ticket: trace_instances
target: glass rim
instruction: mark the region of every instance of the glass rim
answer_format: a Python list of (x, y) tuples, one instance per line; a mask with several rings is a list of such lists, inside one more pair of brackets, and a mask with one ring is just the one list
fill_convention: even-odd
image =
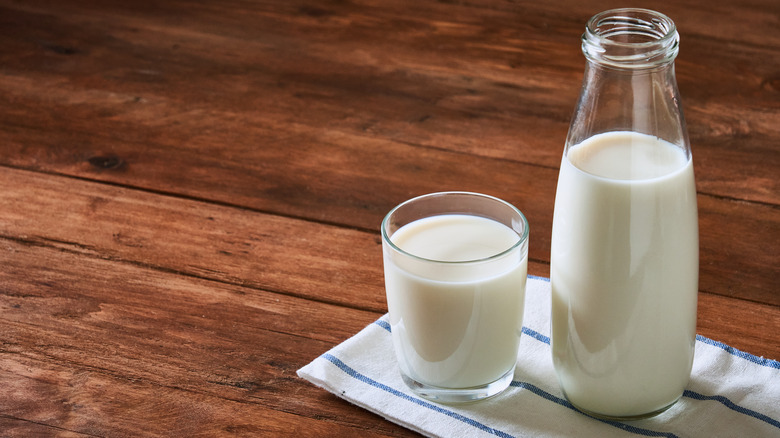
[[(678, 35), (676, 26), (673, 20), (663, 13), (654, 10), (642, 8), (617, 8), (603, 11), (591, 17), (587, 23), (586, 28), (589, 33), (598, 38), (601, 42), (605, 42), (611, 45), (630, 47), (650, 47), (674, 38)], [(599, 25), (608, 17), (618, 20), (637, 20), (639, 14), (645, 15), (649, 18), (654, 18), (666, 25), (663, 35), (648, 41), (640, 42), (628, 42), (618, 41), (608, 38), (610, 33), (605, 34), (598, 32)], [(656, 28), (660, 28), (656, 22), (652, 22)], [(641, 27), (636, 25), (638, 30)]]
[[(620, 70), (631, 71), (653, 69), (671, 65), (678, 54), (680, 37), (676, 25), (673, 20), (664, 14), (650, 9), (636, 8), (622, 8), (603, 11), (591, 17), (587, 22), (585, 31), (581, 37), (583, 54), (595, 65)], [(620, 36), (634, 36), (633, 40), (619, 40)]]
[[(514, 251), (519, 247), (526, 244), (529, 238), (529, 224), (527, 219), (523, 213), (516, 207), (510, 203), (499, 198), (493, 196), (475, 192), (463, 191), (444, 191), (429, 193), (411, 198), (397, 205), (388, 212), (381, 223), (381, 234), (383, 242), (385, 242), (394, 250), (404, 255), (419, 261), (454, 266), (476, 264), (488, 262), (492, 260), (499, 259)], [(396, 245), (390, 238), (387, 233), (387, 226), (392, 215), (400, 209), (410, 204), (427, 198), (447, 196), (453, 195), (459, 195), (472, 196), (495, 202), (507, 207), (517, 214), (521, 220), (523, 227), (522, 234), (517, 232), (514, 228), (509, 227), (513, 232), (519, 236), (519, 240), (508, 248), (497, 253), (486, 257), (471, 260), (451, 261), (439, 260), (422, 257), (408, 252)], [(449, 214), (460, 214), (481, 217), (501, 223), (492, 218), (469, 213), (447, 212), (443, 212), (425, 217), (431, 217)]]

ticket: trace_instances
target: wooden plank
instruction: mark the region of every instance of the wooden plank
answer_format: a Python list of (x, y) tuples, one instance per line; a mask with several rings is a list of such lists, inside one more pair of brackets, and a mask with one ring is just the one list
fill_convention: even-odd
[[(325, 61), (316, 49), (302, 50), (301, 59), (278, 58), (279, 50), (295, 32), (314, 26), (330, 26), (284, 12), (261, 16), (272, 24), (298, 26), (281, 32), (277, 48), (250, 38), (248, 43), (257, 57), (269, 57), (251, 77), (223, 74), (229, 64), (237, 75), (253, 65), (235, 53), (203, 55), (218, 45), (230, 36), (166, 30), (164, 26), (147, 24), (153, 34), (183, 39), (173, 58), (169, 49), (153, 45), (161, 38), (131, 39), (143, 22), (132, 14), (117, 17), (124, 24), (112, 34), (125, 36), (102, 44), (116, 44), (112, 51), (99, 50), (100, 21), (92, 22), (94, 28), (74, 25), (96, 13), (83, 10), (42, 21), (48, 33), (73, 35), (75, 45), (94, 47), (80, 62), (39, 45), (22, 44), (19, 50), (33, 51), (21, 60), (35, 80), (16, 76), (4, 76), (5, 101), (4, 158), (12, 165), (107, 181), (375, 231), (383, 214), (399, 201), (424, 192), (453, 189), (480, 190), (506, 199), (522, 208), (531, 221), (531, 259), (543, 264), (549, 260), (549, 231), (556, 172), (549, 159), (534, 154), (539, 150), (551, 157), (560, 156), (560, 145), (539, 148), (533, 143), (514, 144), (492, 134), (511, 132), (509, 126), (491, 128), (490, 119), (508, 123), (526, 119), (521, 130), (545, 141), (565, 135), (564, 103), (530, 105), (567, 78), (557, 75), (575, 74), (573, 67), (536, 72), (552, 82), (536, 84), (528, 75), (511, 82), (509, 73), (500, 70), (451, 81), (455, 71), (438, 55), (429, 57), (436, 68), (401, 64), (385, 72), (359, 56), (339, 55)], [(702, 220), (744, 235), (738, 250), (722, 247), (722, 241), (704, 229), (702, 290), (760, 301), (777, 302), (776, 257), (770, 252), (756, 252), (762, 241), (778, 238), (776, 211), (748, 203), (735, 217), (722, 218), (721, 212), (732, 209), (731, 199), (715, 196), (723, 205), (699, 199), (711, 216)], [(772, 176), (780, 151), (762, 144), (760, 138), (770, 138), (774, 111), (762, 118), (746, 113), (729, 118), (728, 124), (744, 117), (757, 122), (765, 134), (733, 131), (746, 153), (738, 153), (731, 136), (708, 129), (694, 135), (716, 132), (719, 141), (713, 149), (705, 143), (695, 151), (699, 189), (714, 194), (722, 179), (738, 180), (739, 191), (729, 195), (747, 199), (751, 190), (774, 196), (779, 179)], [(136, 69), (117, 70), (118, 77), (94, 75), (104, 63), (137, 65), (150, 72), (155, 59), (170, 59), (162, 79), (138, 81)], [(184, 80), (197, 70), (209, 76), (235, 79), (217, 93), (204, 94)], [(508, 100), (505, 84), (534, 84), (516, 91), (527, 96)], [(527, 108), (538, 112), (529, 119), (504, 116)], [(542, 132), (532, 130), (542, 119), (554, 122)], [(746, 218), (764, 232), (764, 236), (741, 224)], [(148, 54), (138, 59), (122, 60), (136, 51)], [(529, 164), (509, 161), (515, 151)], [(415, 82), (397, 72), (416, 71)], [(90, 79), (62, 82), (77, 73)], [(328, 44), (344, 39), (326, 32)], [(40, 13), (18, 22), (34, 24)], [(743, 155), (762, 162), (739, 163)], [(381, 90), (366, 101), (365, 90)], [(305, 125), (293, 115), (307, 113)], [(21, 45), (14, 32), (10, 42)], [(28, 122), (33, 113), (41, 123)], [(194, 10), (191, 20), (203, 18)], [(707, 166), (724, 171), (709, 173)], [(415, 117), (398, 119), (398, 113)], [(251, 91), (264, 89), (262, 97)], [(700, 114), (715, 114), (712, 108)]]
[(700, 290), (726, 296), (738, 297), (768, 304), (780, 305), (780, 255), (774, 242), (780, 242), (780, 208), (703, 196), (698, 196), (700, 244)]
[[(158, 271), (221, 282), (227, 287), (246, 287), (336, 304), (380, 314), (386, 311), (383, 285), (380, 241), (375, 234), (192, 201), (165, 197), (121, 188), (16, 170), (0, 169), (0, 186), (20, 188), (27, 196), (21, 196), (12, 189), (0, 194), (0, 202), (10, 208), (0, 210), (0, 234), (16, 244), (28, 247), (56, 248), (67, 253), (120, 262)], [(765, 321), (767, 331), (756, 336), (777, 347), (776, 333), (771, 319)], [(741, 334), (739, 326), (753, 327), (753, 318), (733, 318), (734, 329)], [(750, 306), (765, 307), (742, 300), (734, 300), (730, 307)], [(701, 308), (703, 322), (719, 323), (707, 316), (709, 308)], [(531, 264), (531, 274), (539, 275), (545, 265)], [(780, 311), (769, 298), (765, 312)], [(726, 286), (746, 290), (750, 285), (727, 283)], [(71, 201), (65, 204), (58, 201), (58, 197), (66, 196)], [(751, 272), (742, 276), (757, 283)], [(20, 267), (16, 275), (25, 276)]]
[[(298, 235), (288, 239), (288, 224), (277, 217), (261, 216), (275, 228), (261, 232), (251, 212), (236, 208), (228, 214), (215, 205), (172, 199), (159, 207), (153, 196), (96, 184), (78, 183), (68, 179), (49, 179), (26, 172), (8, 169), (0, 171), (0, 177), (9, 190), (0, 195), (12, 209), (1, 212), (13, 226), (4, 231), (8, 236), (38, 235), (51, 240), (67, 240), (79, 235), (77, 244), (102, 247), (112, 253), (112, 246), (153, 245), (154, 250), (139, 248), (134, 259), (188, 272), (209, 270), (216, 266), (230, 266), (235, 262), (212, 263), (228, 256), (258, 249), (258, 245), (296, 246), (298, 253), (322, 259), (310, 268), (321, 273), (308, 272), (295, 290), (315, 294), (333, 289), (334, 279), (361, 288), (365, 282), (376, 285), (381, 280), (378, 229), (383, 215), (397, 203), (411, 196), (438, 190), (465, 188), (458, 182), (468, 178), (466, 174), (449, 170), (468, 167), (468, 175), (480, 175), (468, 189), (498, 196), (518, 206), (527, 215), (531, 228), (530, 260), (541, 264), (548, 263), (553, 201), (557, 174), (556, 170), (508, 163), (502, 160), (482, 159), (438, 151), (425, 154), (428, 170), (423, 171), (407, 158), (413, 148), (403, 145), (393, 145), (397, 152), (386, 159), (398, 173), (384, 174), (380, 165), (370, 164), (352, 172), (358, 162), (370, 162), (363, 148), (357, 146), (348, 152), (336, 145), (329, 149), (328, 159), (342, 160), (350, 171), (334, 171), (330, 178), (339, 179), (337, 191), (327, 182), (306, 181), (316, 188), (296, 200), (296, 191), (285, 198), (275, 191), (259, 202), (235, 192), (231, 194), (241, 199), (238, 205), (248, 205), (258, 210), (275, 210), (261, 203), (284, 198), (287, 205), (278, 206), (285, 214), (368, 229), (360, 246), (345, 247), (335, 241), (349, 231), (329, 228), (323, 239), (308, 239), (312, 227), (305, 221), (298, 222)], [(700, 289), (704, 291), (778, 305), (777, 282), (778, 253), (761, 249), (767, 240), (780, 240), (780, 213), (774, 207), (703, 196), (699, 196), (701, 249)], [(251, 271), (264, 273), (263, 287), (278, 291), (289, 277), (300, 278), (297, 261), (278, 261), (274, 252), (241, 261), (238, 269), (211, 274), (257, 282)], [(140, 203), (144, 210), (141, 216), (156, 217), (156, 221), (132, 227), (136, 207)], [(236, 180), (238, 173), (227, 171), (222, 181), (229, 187), (253, 187)], [(81, 220), (69, 221), (63, 226), (58, 218), (79, 210)], [(91, 227), (95, 220), (109, 220), (104, 233), (96, 233)], [(376, 311), (385, 304), (380, 295), (365, 305)], [(60, 194), (68, 192), (75, 196), (68, 204), (57, 203)], [(228, 232), (253, 240), (237, 242), (221, 227), (235, 228)], [(257, 271), (256, 263), (270, 263), (275, 269)], [(171, 245), (154, 240), (179, 235)], [(33, 222), (26, 218), (41, 216), (39, 212), (52, 212)], [(227, 187), (219, 187), (215, 193), (230, 193)], [(340, 256), (329, 258), (329, 252), (341, 251)], [(310, 278), (319, 279), (327, 285), (314, 284)], [(547, 268), (543, 266), (544, 272), (530, 271), (537, 275), (546, 275)], [(176, 260), (189, 260), (186, 267)], [(287, 175), (277, 174), (278, 178), (291, 178)], [(418, 180), (411, 188), (409, 180)], [(208, 217), (218, 217), (216, 224)], [(216, 250), (204, 252), (210, 246)]]
[[(201, 2), (0, 0), (0, 275), (0, 432), (14, 436), (175, 436), (212, 435), (411, 436), (415, 435), (297, 378), (294, 371), (385, 312), (378, 222), (393, 205), (416, 194), (460, 188), (494, 194), (519, 206), (532, 222), (530, 274), (548, 276), (550, 220), (560, 152), (583, 69), (578, 39), (587, 18), (610, 2), (509, 2), (491, 0), (397, 3), (373, 0), (316, 4), (307, 0)], [(676, 20), (684, 39), (677, 70), (693, 144), (699, 194), (702, 254), (698, 333), (752, 353), (780, 360), (780, 302), (776, 242), (780, 240), (780, 153), (775, 144), (780, 134), (778, 4), (751, 0), (737, 8), (718, 0), (704, 8), (695, 0), (668, 3), (648, 0)]]
[[(407, 432), (327, 394), (294, 376), (294, 370), (373, 320), (377, 314), (168, 273), (52, 248), (32, 247), (3, 239), (0, 303), (3, 334), (0, 350), (0, 378), (10, 384), (0, 404), (4, 419), (23, 435), (44, 425), (91, 435), (179, 434), (232, 432), (296, 434), (304, 430), (353, 435), (402, 436)], [(725, 306), (706, 295), (702, 301), (700, 319), (721, 335), (737, 340), (740, 348), (754, 341), (760, 354), (777, 358), (780, 352), (773, 341), (778, 323), (778, 309), (733, 299)], [(719, 314), (708, 314), (709, 309), (718, 309)]]
[(6, 422), (16, 421), (15, 429), (31, 432), (45, 425), (83, 434), (124, 436), (234, 432), (292, 435), (306, 431), (387, 436), (407, 436), (406, 432), (361, 409), (319, 394), (320, 390), (296, 376), (294, 371), (377, 318), (379, 314), (313, 302), (277, 294), (195, 278), (81, 254), (1, 240), (0, 262), (5, 267), (0, 274), (0, 326), (3, 332), (0, 347), (0, 380), (7, 383), (0, 404)]
[[(297, 125), (304, 110), (309, 133), (316, 139), (344, 134), (553, 167), (557, 167), (568, 123), (579, 90), (583, 60), (576, 41), (583, 24), (571, 28), (570, 18), (552, 18), (548, 11), (531, 9), (561, 33), (548, 32), (542, 41), (529, 29), (514, 29), (512, 17), (520, 10), (497, 12), (490, 8), (454, 8), (444, 4), (425, 11), (445, 21), (399, 23), (400, 11), (374, 5), (367, 9), (321, 8), (322, 17), (313, 20), (311, 8), (270, 4), (254, 8), (240, 3), (224, 11), (223, 21), (235, 20), (235, 14), (256, 14), (252, 28), (242, 26), (215, 34), (214, 11), (190, 6), (178, 27), (167, 22), (172, 9), (116, 8), (111, 4), (86, 9), (71, 5), (55, 14), (42, 14), (34, 7), (15, 5), (8, 8), (9, 24), (0, 42), (16, 49), (7, 61), (16, 68), (0, 83), (9, 100), (2, 118), (21, 135), (43, 126), (72, 134), (74, 144), (42, 146), (47, 142), (21, 141), (32, 155), (10, 159), (14, 165), (83, 174), (88, 159), (113, 152), (129, 165), (157, 170), (144, 161), (146, 149), (166, 148), (177, 154), (219, 154), (221, 144), (244, 144), (229, 161), (256, 163), (259, 157), (243, 156), (244, 151), (262, 148), (282, 149), (299, 140)], [(775, 99), (778, 62), (771, 54), (773, 39), (760, 45), (729, 33), (734, 43), (725, 45), (706, 34), (694, 37), (679, 69), (703, 193), (778, 205), (779, 186), (774, 174), (780, 155), (770, 139), (777, 135), (780, 112)], [(149, 182), (135, 173), (122, 178), (115, 173), (101, 174), (99, 178), (149, 186)], [(738, 64), (720, 61), (724, 59), (766, 59), (746, 76)], [(192, 174), (219, 184), (219, 174), (187, 167)], [(246, 129), (257, 124), (286, 133), (277, 136)], [(171, 169), (162, 169), (160, 186), (173, 186)], [(759, 29), (767, 25), (758, 14), (745, 14)], [(422, 39), (418, 28), (424, 24), (436, 31)], [(288, 183), (281, 185), (291, 193), (306, 187)], [(18, 37), (26, 32), (39, 38), (38, 43)], [(242, 40), (225, 52), (225, 40)], [(307, 152), (303, 151), (274, 158), (281, 161)], [(237, 171), (251, 174), (258, 169), (238, 167)], [(274, 180), (274, 174), (259, 173), (263, 180)], [(112, 152), (117, 143), (135, 143)], [(41, 123), (24, 122), (32, 113)]]
[(780, 333), (780, 309), (776, 306), (767, 305), (710, 294), (700, 293), (698, 305), (697, 333), (748, 353), (780, 361), (780, 343), (777, 338)]
[[(325, 408), (310, 411), (308, 416), (267, 408), (257, 401), (233, 400), (137, 380), (130, 381), (126, 378), (87, 368), (72, 368), (58, 367), (50, 362), (23, 360), (0, 360), (0, 379), (9, 384), (4, 389), (5, 398), (0, 403), (0, 423), (4, 436), (63, 436), (67, 437), (134, 436), (231, 436), (240, 435), (263, 436), (368, 436), (372, 437), (403, 436), (415, 436), (411, 433), (332, 396)], [(351, 424), (338, 420), (338, 416), (350, 417), (350, 412), (354, 413), (354, 421), (365, 421), (365, 424)], [(299, 392), (298, 396), (306, 396), (315, 402), (319, 397), (307, 390)]]
[[(259, 213), (248, 210), (141, 192), (119, 187), (4, 168), (0, 168), (0, 202), (7, 208), (0, 209), (0, 235), (32, 245), (57, 247), (68, 251), (113, 260), (120, 260), (182, 274), (268, 290), (378, 312), (387, 311), (383, 283), (381, 242), (378, 232), (368, 232)], [(547, 265), (531, 263), (530, 273), (545, 276)]]

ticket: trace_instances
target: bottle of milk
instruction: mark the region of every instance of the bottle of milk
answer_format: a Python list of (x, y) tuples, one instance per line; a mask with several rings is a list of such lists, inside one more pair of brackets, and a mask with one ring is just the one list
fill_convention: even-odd
[(551, 247), (552, 325), (553, 362), (564, 394), (575, 407), (591, 415), (622, 420), (652, 416), (669, 408), (680, 398), (690, 377), (695, 339), (698, 280), (698, 227), (696, 195), (690, 147), (680, 103), (673, 63), (678, 51), (679, 36), (673, 21), (661, 13), (640, 9), (619, 9), (599, 13), (588, 21), (581, 46), (587, 60), (583, 85), (565, 145), (556, 194)]

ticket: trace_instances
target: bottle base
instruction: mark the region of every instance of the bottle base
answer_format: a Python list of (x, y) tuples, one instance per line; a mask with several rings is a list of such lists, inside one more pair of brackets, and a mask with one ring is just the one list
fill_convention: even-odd
[(676, 404), (680, 400), (681, 396), (676, 399), (667, 405), (661, 408), (645, 413), (626, 415), (613, 415), (592, 411), (582, 407), (573, 402), (564, 391), (564, 395), (567, 401), (577, 410), (586, 415), (597, 419), (609, 421), (632, 421), (645, 419), (654, 417), (664, 412)]
[(419, 382), (401, 373), (401, 376), (405, 384), (417, 395), (428, 400), (447, 404), (449, 403), (456, 404), (476, 402), (497, 396), (505, 390), (511, 384), (514, 374), (514, 367), (513, 367), (498, 379), (485, 385), (463, 388), (449, 388), (434, 386)]

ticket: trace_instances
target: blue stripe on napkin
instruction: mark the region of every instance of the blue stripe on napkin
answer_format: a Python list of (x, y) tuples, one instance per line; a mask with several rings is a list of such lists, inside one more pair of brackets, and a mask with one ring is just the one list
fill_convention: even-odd
[(704, 401), (712, 400), (720, 402), (725, 406), (737, 412), (765, 422), (780, 429), (780, 422), (768, 416), (752, 410), (740, 406), (734, 403), (726, 397), (720, 395), (708, 396), (685, 389), (683, 395), (683, 396), (697, 400)]
[[(478, 421), (416, 397), (413, 397), (370, 378), (352, 368), (336, 357), (329, 353), (325, 353), (321, 357), (327, 360), (351, 377), (359, 381), (375, 387), (404, 400), (408, 401), (452, 418), (495, 436), (506, 438), (515, 438), (514, 436), (486, 425)], [(626, 431), (644, 436), (674, 438), (680, 438), (675, 434), (650, 430), (629, 425), (619, 422), (604, 420), (596, 418), (597, 420)], [(569, 402), (553, 395), (527, 382), (512, 381), (511, 386), (525, 389), (543, 398), (567, 407), (579, 413)]]
[[(477, 421), (414, 397), (409, 396), (399, 391), (371, 379), (348, 366), (339, 359), (327, 352), (323, 357), (328, 360), (353, 378), (383, 390), (404, 399), (446, 415), (498, 436), (512, 437), (510, 435), (487, 426)], [(527, 390), (547, 400), (566, 407), (576, 412), (581, 413), (568, 401), (543, 390), (537, 386), (527, 382), (512, 380), (510, 386)], [(594, 417), (590, 417), (597, 420), (628, 432), (646, 436), (657, 437), (678, 438), (676, 434), (655, 431), (648, 429), (640, 428), (615, 421), (604, 420)], [(546, 344), (550, 344), (550, 338), (524, 326), (521, 332)], [(387, 321), (380, 319), (373, 323), (390, 333), (392, 328)]]
[(347, 365), (343, 361), (328, 353), (321, 356), (332, 363), (351, 377), (357, 380), (375, 387), (402, 399), (409, 401), (423, 407), (445, 415), (465, 423), (476, 428), (494, 435), (505, 438), (514, 438), (514, 436), (488, 426), (480, 422), (444, 408), (415, 397), (410, 396), (402, 392), (374, 380), (360, 373)]
[[(734, 411), (767, 423), (780, 429), (780, 421), (774, 419), (758, 412), (738, 405), (723, 395), (706, 395), (685, 389), (683, 396), (692, 399), (702, 401), (716, 401)], [(700, 335), (696, 335), (697, 341), (720, 348), (735, 356), (763, 366), (780, 369), (780, 362), (755, 356), (741, 351), (720, 342), (709, 339)], [(511, 386), (526, 389), (541, 397), (581, 413), (565, 399), (557, 397), (527, 382), (512, 381)], [(676, 437), (676, 435), (638, 428), (618, 422), (600, 419), (583, 413), (585, 415), (600, 421), (633, 433), (647, 436)], [(522, 333), (545, 344), (550, 345), (550, 338), (530, 328), (523, 326)], [(373, 323), (390, 333), (392, 328), (387, 321), (380, 319)], [(549, 281), (542, 277), (536, 278)], [(418, 399), (420, 403), (427, 403)]]
[(713, 340), (697, 334), (696, 339), (701, 342), (710, 345), (720, 348), (729, 353), (735, 356), (763, 366), (766, 366), (771, 368), (780, 369), (780, 362), (765, 358), (761, 358), (745, 352), (741, 351), (721, 342)]
[(516, 387), (528, 390), (533, 393), (545, 399), (553, 402), (601, 422), (626, 431), (645, 436), (657, 437), (678, 438), (678, 436), (672, 433), (660, 432), (633, 426), (620, 422), (602, 419), (588, 415), (578, 410), (566, 399), (555, 396), (528, 382), (512, 381), (510, 386)]

